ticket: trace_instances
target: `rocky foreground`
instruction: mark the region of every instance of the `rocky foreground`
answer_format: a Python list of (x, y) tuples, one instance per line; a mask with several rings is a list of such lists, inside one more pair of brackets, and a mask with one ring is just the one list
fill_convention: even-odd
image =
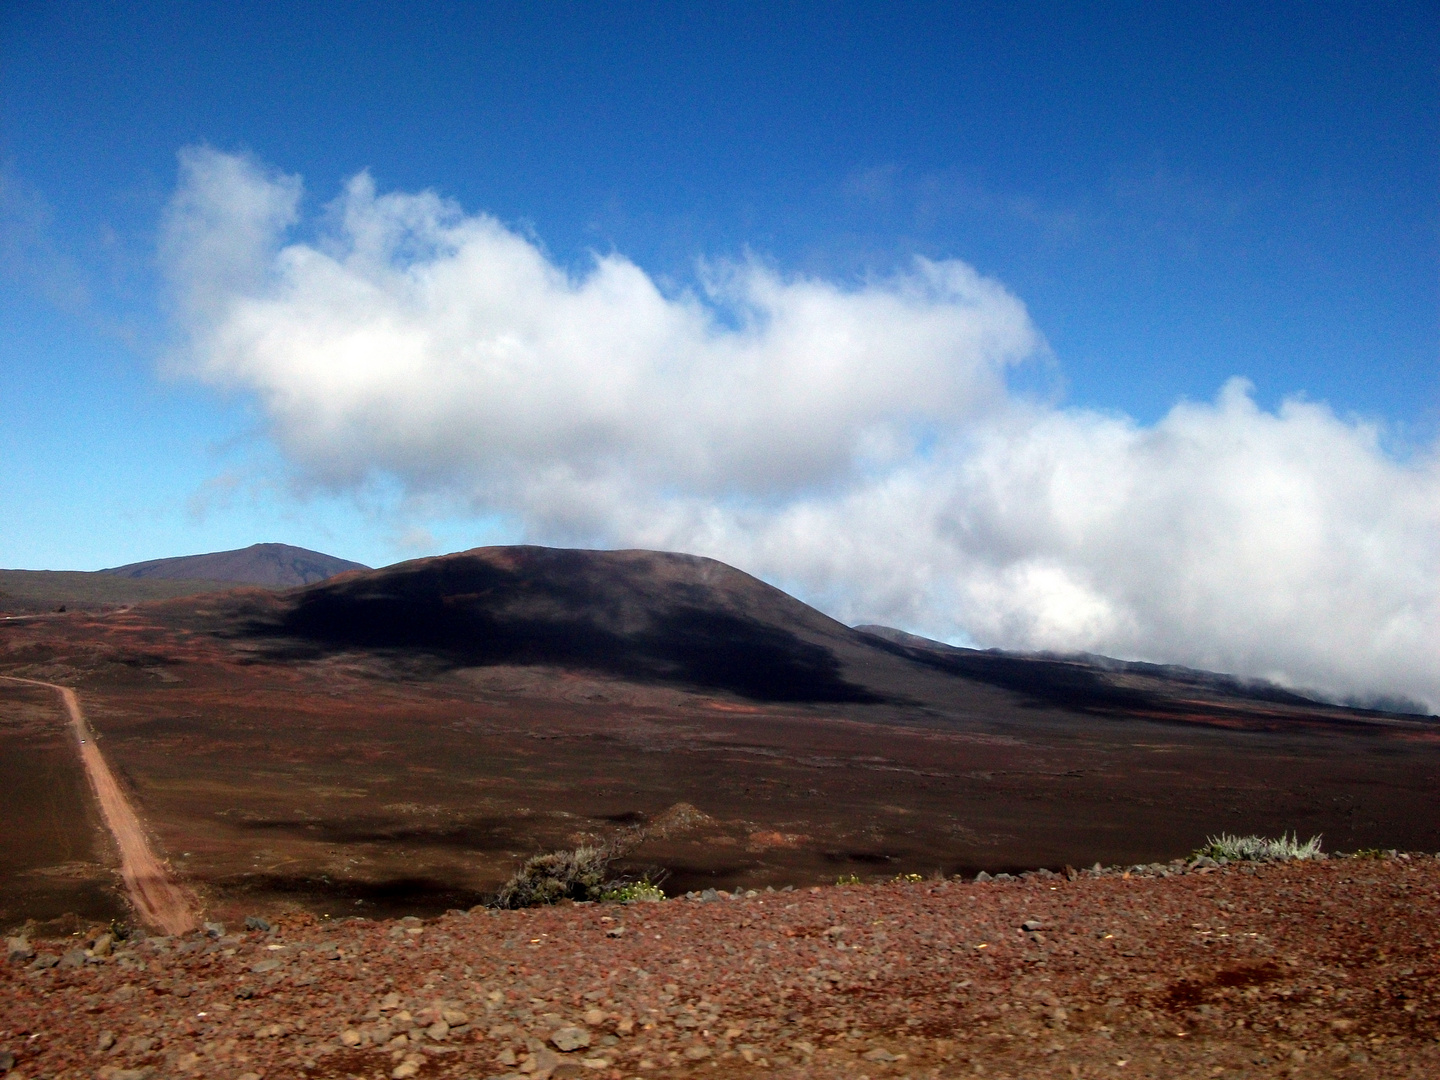
[(911, 881), (619, 905), (570, 905), (540, 910), (454, 912), (435, 920), (321, 922), (297, 914), (184, 937), (115, 941), (100, 928), (61, 942), (13, 938), (0, 980), (0, 1068), (8, 1078), (280, 1078), (691, 1077), (1009, 1077), (1440, 1076), (1439, 857), (1400, 855), (1216, 868), (1172, 866), (987, 882)]

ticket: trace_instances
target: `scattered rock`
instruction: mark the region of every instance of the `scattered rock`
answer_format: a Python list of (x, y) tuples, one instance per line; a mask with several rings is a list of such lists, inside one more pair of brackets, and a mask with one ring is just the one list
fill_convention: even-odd
[(1027, 932), (1035, 932), (1043, 929), (1043, 925), (1041, 921), (1034, 919), (1028, 919), (1021, 924), (1021, 929)]
[(994, 879), (988, 872), (981, 870), (976, 876), (974, 880), (978, 883), (990, 882)]
[(28, 961), (35, 957), (35, 951), (28, 940), (23, 937), (10, 937), (6, 938), (7, 957), (8, 961), (14, 963)]
[(15, 1056), (12, 1052), (6, 1051), (0, 1051), (0, 1073), (7, 1073), (13, 1069), (16, 1061)]
[(84, 950), (76, 948), (68, 950), (60, 957), (56, 966), (60, 969), (75, 969), (83, 967), (87, 959)]
[(267, 932), (271, 931), (272, 926), (267, 920), (262, 917), (256, 916), (247, 916), (244, 921), (244, 928), (248, 931), (254, 931)]
[(90, 951), (93, 956), (102, 958), (111, 955), (115, 938), (109, 933), (104, 933), (99, 936), (91, 947)]
[(96, 1046), (100, 1052), (104, 1052), (113, 1048), (116, 1043), (116, 1037), (112, 1031), (106, 1030), (99, 1035)]
[(206, 936), (212, 939), (218, 939), (225, 936), (225, 927), (220, 922), (205, 922), (203, 925), (203, 930)]
[(901, 1055), (896, 1055), (883, 1048), (874, 1048), (862, 1055), (863, 1059), (867, 1061), (879, 1063), (893, 1063), (902, 1059)]
[(551, 1035), (550, 1040), (561, 1052), (569, 1052), (588, 1047), (591, 1042), (591, 1034), (586, 1028), (578, 1026), (566, 1026), (557, 1030)]

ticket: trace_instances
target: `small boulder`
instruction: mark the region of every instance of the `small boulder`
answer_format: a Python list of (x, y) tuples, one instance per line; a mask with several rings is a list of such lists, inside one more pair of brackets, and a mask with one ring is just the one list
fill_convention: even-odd
[(257, 916), (247, 916), (244, 922), (244, 928), (248, 931), (252, 931), (269, 932), (272, 928), (271, 924), (264, 918)]
[(1043, 925), (1039, 920), (1033, 919), (1028, 919), (1021, 924), (1021, 929), (1027, 932), (1035, 932), (1043, 929)]
[(982, 883), (992, 881), (994, 877), (982, 869), (976, 876), (974, 880), (978, 883)]
[(586, 1028), (578, 1026), (566, 1026), (555, 1031), (552, 1035), (550, 1041), (562, 1052), (569, 1052), (588, 1047), (591, 1042), (591, 1034)]
[(79, 948), (67, 950), (60, 958), (56, 966), (61, 969), (76, 969), (84, 966), (86, 959), (85, 951)]

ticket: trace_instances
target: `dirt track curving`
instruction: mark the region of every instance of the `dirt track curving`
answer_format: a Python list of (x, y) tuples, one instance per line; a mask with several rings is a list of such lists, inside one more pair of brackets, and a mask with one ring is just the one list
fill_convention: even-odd
[(75, 692), (70, 688), (37, 680), (0, 676), (4, 680), (49, 688), (59, 694), (69, 716), (71, 727), (78, 741), (82, 761), (97, 798), (104, 819), (119, 847), (122, 877), (137, 914), (143, 922), (168, 934), (185, 933), (198, 924), (184, 895), (170, 879), (163, 865), (151, 849), (140, 821), (115, 779), (98, 747), (87, 723)]

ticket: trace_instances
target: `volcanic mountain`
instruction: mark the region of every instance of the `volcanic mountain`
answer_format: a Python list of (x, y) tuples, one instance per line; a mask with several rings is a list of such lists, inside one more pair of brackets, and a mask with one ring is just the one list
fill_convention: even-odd
[(443, 910), (483, 901), (527, 855), (613, 841), (632, 871), (668, 875), (666, 888), (763, 887), (911, 873), (963, 873), (1166, 860), (1188, 853), (1216, 832), (1324, 834), (1327, 850), (1390, 847), (1440, 851), (1440, 726), (1427, 718), (1346, 708), (1225, 676), (1087, 657), (1027, 656), (955, 648), (878, 627), (850, 628), (744, 572), (705, 558), (660, 552), (496, 547), (358, 571), (292, 589), (248, 587), (176, 597), (100, 614), (74, 612), (0, 622), (0, 675), (13, 676), (0, 695), (0, 836), (0, 917), (70, 910), (114, 917), (113, 883), (84, 780), (49, 686), (73, 689), (103, 752), (176, 869), (216, 909), (300, 905), (318, 913)]
[(199, 580), (282, 588), (313, 584), (348, 571), (370, 569), (364, 565), (307, 549), (276, 543), (260, 543), (241, 549), (195, 555), (152, 560), (101, 570), (101, 574), (134, 579), (167, 580)]
[(1190, 721), (1210, 712), (1233, 724), (1237, 705), (1260, 706), (1269, 721), (1274, 707), (1293, 709), (1308, 722), (1379, 723), (1416, 718), (1334, 706), (1270, 684), (1178, 667), (1120, 662), (1106, 657), (1031, 655), (958, 648), (881, 626), (848, 627), (774, 587), (713, 559), (666, 552), (572, 550), (524, 546), (485, 548), (356, 573), (278, 596), (264, 610), (238, 616), (226, 632), (270, 643), (270, 656), (292, 659), (357, 650), (394, 657), (424, 658), (446, 669), (480, 668), (497, 665), (541, 666), (730, 693), (753, 701), (912, 705), (980, 705), (981, 688), (1001, 688), (1034, 703), (1095, 713), (1161, 716), (1181, 710)]

